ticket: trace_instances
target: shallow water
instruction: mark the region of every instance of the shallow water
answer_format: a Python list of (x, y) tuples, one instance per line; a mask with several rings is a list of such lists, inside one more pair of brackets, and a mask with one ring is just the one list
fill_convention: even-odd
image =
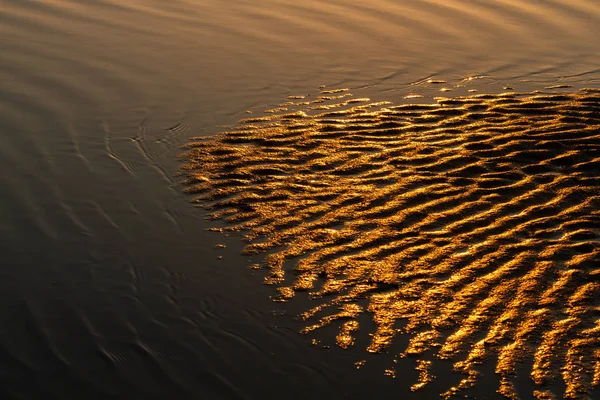
[[(303, 299), (281, 305), (270, 301), (276, 290), (261, 284), (264, 273), (246, 268), (258, 261), (241, 256), (240, 239), (207, 231), (206, 211), (193, 207), (178, 184), (178, 153), (191, 136), (207, 136), (237, 125), (237, 121), (276, 107), (291, 95), (317, 95), (319, 86), (350, 88), (354, 95), (380, 101), (432, 103), (434, 97), (518, 90), (574, 91), (581, 87), (600, 87), (600, 4), (595, 1), (349, 1), (341, 2), (305, 1), (187, 1), (28, 1), (4, 0), (0, 6), (0, 162), (3, 173), (0, 203), (2, 264), (0, 286), (5, 299), (0, 312), (0, 389), (7, 398), (213, 398), (217, 399), (286, 397), (351, 398), (402, 396), (429, 398), (446, 390), (460, 374), (449, 373), (450, 361), (437, 373), (438, 379), (420, 392), (409, 391), (418, 375), (413, 360), (399, 361), (404, 367), (396, 380), (382, 375), (391, 357), (366, 354), (359, 344), (345, 351), (312, 346), (298, 331), (305, 325), (291, 318), (307, 309)], [(471, 392), (491, 398), (494, 384)], [(353, 362), (367, 358), (367, 364), (357, 371)], [(489, 380), (495, 381), (493, 370), (482, 368)]]
[[(228, 221), (227, 232), (245, 232), (247, 254), (271, 252), (258, 267), (266, 266), (266, 283), (276, 286), (282, 303), (307, 292), (311, 302), (300, 316), (309, 335), (326, 328), (337, 329), (336, 344), (344, 350), (354, 346), (359, 336), (369, 337), (366, 352), (395, 354), (395, 358), (416, 358), (421, 375), (411, 388), (420, 390), (435, 378), (431, 371), (438, 359), (450, 359), (463, 378), (441, 395), (448, 399), (478, 384), (481, 364), (496, 362), (495, 372), (502, 377), (497, 391), (509, 398), (518, 398), (517, 383), (529, 368), (536, 398), (544, 399), (554, 393), (547, 388), (559, 380), (566, 384), (565, 394), (570, 398), (582, 396), (600, 381), (600, 321), (597, 320), (600, 270), (600, 145), (600, 90), (585, 89), (574, 95), (503, 93), (438, 99), (437, 104), (399, 105), (354, 98), (347, 92), (324, 91), (315, 100), (287, 102), (281, 114), (243, 120), (240, 127), (209, 139), (201, 137), (190, 143), (185, 158), (188, 192), (196, 195), (196, 201), (214, 211), (210, 217)], [(400, 336), (410, 342), (398, 350), (394, 344)], [(386, 373), (394, 377), (398, 372), (391, 361)], [(361, 326), (360, 317), (372, 318), (372, 323)]]

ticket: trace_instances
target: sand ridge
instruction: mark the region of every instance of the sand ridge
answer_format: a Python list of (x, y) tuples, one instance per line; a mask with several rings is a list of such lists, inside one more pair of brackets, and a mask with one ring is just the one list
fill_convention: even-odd
[(421, 379), (412, 386), (416, 391), (433, 379), (427, 372), (434, 357), (452, 359), (465, 378), (442, 395), (448, 398), (477, 383), (477, 365), (489, 358), (497, 359), (496, 372), (501, 378), (498, 392), (510, 398), (519, 398), (513, 381), (518, 364), (529, 363), (530, 375), (537, 387), (533, 395), (541, 400), (553, 395), (547, 385), (562, 379), (566, 387), (564, 398), (584, 398), (590, 388), (600, 385), (600, 215), (600, 90), (587, 89), (574, 93), (509, 93), (437, 99), (436, 104), (394, 104), (354, 98), (347, 90), (322, 91), (317, 99), (292, 98), (263, 117), (244, 119), (239, 127), (210, 138), (194, 138), (182, 158), (187, 192), (195, 194), (197, 202), (213, 210), (212, 217), (229, 222), (228, 230), (243, 232), (248, 243), (246, 253), (268, 253), (265, 260), (266, 282), (277, 286), (281, 301), (291, 299), (298, 291), (308, 291), (316, 306), (301, 315), (306, 322), (305, 334), (329, 325), (340, 326), (336, 341), (342, 349), (353, 345), (360, 314), (369, 313), (376, 326), (368, 352), (385, 351), (397, 335), (410, 335), (411, 341), (401, 355), (417, 357)]

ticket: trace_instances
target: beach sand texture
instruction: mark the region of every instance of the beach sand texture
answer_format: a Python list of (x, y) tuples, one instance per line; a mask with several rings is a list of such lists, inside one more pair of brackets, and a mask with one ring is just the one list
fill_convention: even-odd
[[(375, 325), (367, 352), (384, 352), (401, 334), (411, 339), (398, 356), (416, 356), (421, 374), (413, 389), (418, 390), (434, 378), (428, 371), (437, 358), (452, 360), (465, 377), (441, 395), (448, 398), (478, 383), (478, 364), (492, 361), (500, 377), (499, 392), (509, 398), (518, 398), (514, 384), (517, 368), (524, 363), (536, 387), (531, 395), (539, 399), (558, 397), (581, 398), (600, 383), (600, 90), (587, 89), (574, 93), (508, 93), (437, 99), (437, 104), (395, 104), (354, 98), (345, 90), (322, 90), (318, 97), (294, 98), (262, 117), (246, 119), (236, 128), (213, 137), (193, 138), (182, 158), (187, 191), (196, 196), (194, 201), (213, 210), (210, 217), (227, 221), (225, 231), (243, 233), (248, 254), (265, 253), (266, 282), (277, 287), (279, 301), (291, 300), (298, 292), (308, 292), (314, 306), (301, 314), (307, 335), (327, 326), (337, 327), (336, 343), (343, 348), (353, 346), (361, 315), (368, 314)], [(565, 393), (553, 393), (552, 385), (563, 380)]]

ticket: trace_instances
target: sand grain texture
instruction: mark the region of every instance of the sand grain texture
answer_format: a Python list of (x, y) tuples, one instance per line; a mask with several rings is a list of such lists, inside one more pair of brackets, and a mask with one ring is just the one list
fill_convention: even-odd
[[(338, 326), (337, 344), (344, 349), (354, 345), (360, 314), (369, 313), (376, 327), (367, 350), (374, 353), (387, 349), (398, 335), (410, 335), (410, 342), (400, 355), (417, 357), (421, 378), (412, 386), (416, 391), (434, 379), (427, 372), (436, 358), (452, 359), (465, 378), (442, 395), (448, 398), (477, 384), (477, 365), (494, 358), (500, 379), (499, 392), (509, 398), (519, 397), (514, 385), (517, 367), (525, 363), (537, 388), (531, 395), (541, 399), (554, 395), (581, 399), (600, 382), (600, 182), (600, 91), (588, 89), (572, 94), (514, 93), (438, 99), (435, 105), (395, 105), (354, 98), (346, 91), (329, 91), (314, 100), (301, 99), (280, 105), (290, 111), (242, 121), (240, 127), (213, 137), (192, 140), (183, 158), (188, 193), (195, 193), (197, 201), (213, 210), (212, 218), (229, 221), (228, 230), (244, 232), (248, 253), (266, 253), (267, 282), (277, 286), (282, 302), (306, 290), (316, 305), (301, 316), (306, 322), (305, 334), (330, 325)], [(565, 393), (553, 394), (548, 386), (562, 380), (566, 386)]]

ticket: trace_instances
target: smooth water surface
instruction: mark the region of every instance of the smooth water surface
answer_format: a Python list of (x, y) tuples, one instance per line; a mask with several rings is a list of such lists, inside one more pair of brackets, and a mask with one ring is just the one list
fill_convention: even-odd
[[(447, 389), (444, 375), (423, 391), (414, 393), (409, 388), (418, 375), (411, 362), (397, 380), (383, 375), (385, 355), (364, 354), (364, 350), (314, 347), (298, 332), (303, 325), (291, 318), (305, 309), (301, 301), (284, 305), (270, 301), (275, 289), (261, 285), (264, 273), (248, 269), (255, 261), (242, 256), (240, 239), (207, 231), (206, 211), (192, 206), (179, 185), (177, 156), (190, 137), (211, 135), (285, 101), (288, 96), (317, 94), (319, 86), (351, 88), (355, 96), (394, 101), (433, 102), (433, 97), (514, 90), (567, 90), (600, 86), (600, 2), (594, 1), (317, 1), (267, 0), (262, 2), (237, 0), (131, 1), (3, 0), (0, 4), (0, 236), (0, 291), (5, 299), (0, 309), (0, 390), (5, 398), (25, 399), (106, 398), (211, 398), (215, 399), (296, 398), (430, 398)], [(492, 385), (478, 389), (487, 399), (495, 396)], [(353, 363), (363, 358), (369, 361), (358, 371)], [(494, 370), (485, 370), (492, 381)]]

